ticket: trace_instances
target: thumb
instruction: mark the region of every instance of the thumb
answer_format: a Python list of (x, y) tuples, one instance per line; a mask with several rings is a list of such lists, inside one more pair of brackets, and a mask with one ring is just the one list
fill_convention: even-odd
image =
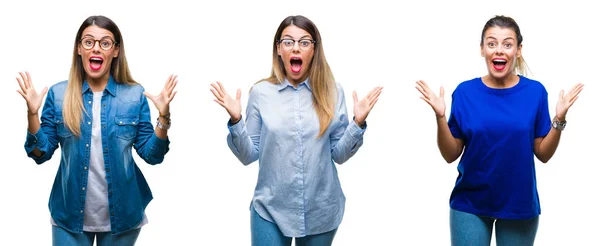
[(152, 95), (151, 94), (147, 92), (143, 92), (143, 95), (152, 100)]
[(236, 100), (240, 100), (241, 98), (241, 89), (237, 89), (236, 96)]
[(563, 98), (564, 94), (564, 89), (560, 91), (559, 95), (559, 99)]
[(48, 91), (48, 87), (44, 87), (42, 90), (41, 95), (42, 98), (45, 96)]
[(444, 98), (444, 96), (445, 92), (443, 87), (440, 87), (440, 98)]
[(358, 99), (356, 91), (353, 91), (353, 95), (352, 93), (354, 103), (357, 103), (358, 101)]

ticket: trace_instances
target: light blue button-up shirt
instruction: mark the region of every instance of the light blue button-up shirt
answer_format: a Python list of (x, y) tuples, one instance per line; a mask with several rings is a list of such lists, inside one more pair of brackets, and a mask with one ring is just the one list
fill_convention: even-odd
[(276, 224), (286, 237), (301, 237), (330, 231), (337, 228), (341, 222), (344, 213), (345, 197), (341, 188), (334, 162), (342, 164), (355, 154), (362, 144), (364, 131), (352, 120), (348, 119), (344, 93), (341, 85), (337, 84), (337, 102), (335, 108), (335, 115), (324, 135), (317, 139), (320, 128), (319, 119), (313, 106), (313, 95), (307, 79), (295, 88), (286, 80), (280, 84), (275, 84), (265, 81), (255, 84), (250, 91), (245, 120), (241, 120), (234, 125), (228, 125), (230, 133), (227, 138), (228, 147), (245, 166), (259, 159), (259, 175), (252, 202), (253, 207), (261, 217)]

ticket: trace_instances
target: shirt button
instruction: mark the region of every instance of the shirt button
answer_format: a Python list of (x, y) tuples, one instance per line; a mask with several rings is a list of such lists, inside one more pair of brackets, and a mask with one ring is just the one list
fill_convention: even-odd
[(35, 143), (37, 143), (37, 140), (32, 141)]
[(80, 209), (80, 213), (83, 213), (85, 211), (81, 210)]
[(110, 172), (110, 169), (108, 168), (106, 168), (106, 172)]
[(87, 166), (84, 166), (84, 170), (87, 170)]
[(86, 144), (86, 148), (89, 147), (89, 144)]
[(105, 104), (101, 105), (104, 107), (107, 105)]
[(85, 190), (85, 187), (82, 187), (82, 190)]
[(88, 104), (91, 104), (92, 102), (93, 101), (88, 101)]
[(90, 122), (88, 122), (88, 125), (92, 123)]
[(132, 125), (135, 125), (135, 122), (132, 122)]
[(124, 122), (120, 121), (119, 120), (119, 124), (122, 124)]

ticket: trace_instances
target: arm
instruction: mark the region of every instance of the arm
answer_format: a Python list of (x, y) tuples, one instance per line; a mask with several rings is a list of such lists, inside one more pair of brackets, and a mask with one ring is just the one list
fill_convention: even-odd
[[(548, 129), (551, 123), (549, 119), (548, 102), (548, 94), (544, 88), (540, 104), (536, 118), (534, 148), (534, 155), (543, 163), (547, 163), (555, 153), (560, 141), (561, 131), (554, 128)], [(566, 122), (566, 115), (569, 108), (571, 107), (578, 97), (583, 88), (583, 84), (577, 84), (565, 95), (563, 90), (561, 90), (557, 104), (556, 111), (556, 116), (554, 120), (561, 122)]]
[(345, 96), (342, 87), (338, 87), (339, 92), (338, 95), (338, 105), (333, 120), (339, 123), (331, 125), (335, 127), (329, 135), (331, 148), (332, 159), (338, 164), (342, 164), (353, 156), (363, 144), (363, 136), (366, 129), (366, 120), (362, 121), (361, 128), (356, 122), (356, 118), (349, 122), (345, 100)]
[[(153, 165), (162, 163), (166, 154), (169, 150), (169, 146), (170, 142), (167, 135), (167, 130), (158, 128), (158, 126), (153, 129), (153, 126), (151, 120), (150, 111), (147, 98), (142, 95), (140, 99), (141, 103), (139, 122), (137, 126), (137, 135), (134, 141), (134, 147), (139, 156), (146, 162)], [(164, 120), (162, 117), (160, 120)]]
[(243, 165), (247, 165), (257, 160), (259, 155), (260, 136), (261, 132), (262, 122), (258, 105), (259, 97), (259, 92), (255, 89), (251, 89), (249, 97), (246, 112), (247, 117), (245, 121), (240, 118), (235, 119), (233, 116), (228, 123), (229, 133), (227, 137), (227, 144), (232, 152)]
[[(28, 111), (28, 119), (29, 125), (25, 145), (25, 149), (28, 156), (34, 160), (37, 164), (41, 164), (51, 159), (55, 151), (58, 147), (59, 143), (55, 122), (54, 93), (52, 90), (48, 95), (42, 111), (41, 124), (36, 111), (35, 115)], [(35, 132), (35, 134), (31, 133)]]
[[(447, 121), (445, 116), (441, 117), (436, 117), (437, 127), (437, 142), (439, 150), (441, 154), (445, 161), (449, 164), (453, 162), (459, 158), (463, 151), (464, 143), (462, 139), (454, 137), (450, 129), (449, 124), (452, 124)], [(454, 119), (452, 115), (450, 119)]]

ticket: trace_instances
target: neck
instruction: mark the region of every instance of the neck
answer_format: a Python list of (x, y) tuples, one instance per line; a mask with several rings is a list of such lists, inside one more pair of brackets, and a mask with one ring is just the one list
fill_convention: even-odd
[(482, 78), (483, 83), (492, 88), (509, 88), (514, 86), (519, 82), (519, 78), (518, 75), (510, 73), (508, 76), (501, 78), (494, 77), (488, 74)]
[(110, 77), (108, 73), (107, 74), (99, 78), (92, 78), (88, 76), (87, 77), (86, 79), (88, 84), (93, 92), (99, 92), (103, 91), (108, 83), (109, 77)]
[(297, 88), (299, 84), (305, 81), (306, 80), (308, 76), (305, 76), (297, 80), (287, 77), (288, 82), (295, 88)]

